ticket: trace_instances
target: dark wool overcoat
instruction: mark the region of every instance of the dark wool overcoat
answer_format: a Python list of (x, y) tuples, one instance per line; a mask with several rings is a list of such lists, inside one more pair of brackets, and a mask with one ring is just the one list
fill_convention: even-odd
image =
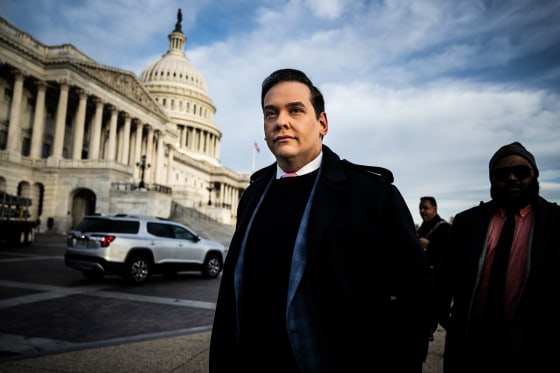
[[(431, 287), (429, 266), (417, 237), (411, 214), (399, 191), (392, 183), (392, 174), (386, 169), (356, 165), (341, 159), (324, 145), (320, 177), (316, 189), (308, 223), (306, 275), (311, 277), (312, 290), (309, 294), (318, 308), (317, 318), (322, 326), (328, 351), (327, 355), (329, 370), (333, 372), (351, 372), (364, 371), (401, 372), (404, 366), (420, 361), (425, 357), (428, 342), (429, 324), (428, 302)], [(254, 173), (251, 183), (240, 200), (237, 227), (231, 242), (222, 277), (213, 326), (210, 350), (210, 373), (239, 371), (236, 344), (236, 308), (233, 276), (246, 228), (265, 187), (276, 174), (276, 163)], [(262, 372), (274, 371), (274, 366), (263, 367)]]
[[(560, 291), (560, 207), (539, 197), (534, 205), (535, 211), (534, 221), (530, 238), (526, 278), (518, 306), (509, 331), (514, 355), (511, 368), (503, 371), (528, 373), (547, 372), (560, 372), (560, 303), (558, 298)], [(452, 225), (450, 245), (446, 250), (442, 264), (436, 274), (440, 297), (438, 301), (439, 319), (442, 325), (446, 327), (445, 362), (445, 371), (449, 373), (464, 372), (465, 362), (475, 361), (477, 357), (472, 355), (468, 346), (472, 302), (480, 274), (480, 269), (486, 250), (487, 232), (491, 217), (497, 207), (493, 201), (481, 204), (456, 215)], [(480, 341), (470, 341), (475, 344)]]

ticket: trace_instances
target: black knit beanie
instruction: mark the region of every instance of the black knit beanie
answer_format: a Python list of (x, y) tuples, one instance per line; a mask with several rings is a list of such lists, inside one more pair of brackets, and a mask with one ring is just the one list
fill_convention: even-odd
[(539, 173), (534, 156), (520, 143), (516, 141), (510, 144), (502, 146), (491, 158), (489, 164), (489, 170), (490, 175), (496, 163), (501, 159), (507, 156), (512, 155), (517, 155), (521, 156), (527, 160), (531, 165), (533, 169), (535, 176), (538, 177)]

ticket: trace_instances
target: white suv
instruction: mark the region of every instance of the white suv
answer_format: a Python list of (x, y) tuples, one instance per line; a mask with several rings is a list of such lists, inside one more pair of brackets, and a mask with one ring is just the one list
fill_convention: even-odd
[(200, 271), (204, 278), (216, 278), (222, 270), (227, 250), (221, 243), (203, 238), (187, 226), (170, 220), (154, 217), (123, 215), (106, 216), (102, 215), (85, 216), (75, 230), (68, 235), (65, 262), (66, 266), (80, 271), (87, 279), (99, 280), (107, 273), (121, 275), (134, 284), (141, 284), (147, 281), (153, 273), (173, 274), (182, 271)]

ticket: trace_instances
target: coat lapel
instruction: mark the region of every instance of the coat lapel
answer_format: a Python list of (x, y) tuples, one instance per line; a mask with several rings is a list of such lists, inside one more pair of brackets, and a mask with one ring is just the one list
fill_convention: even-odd
[(320, 241), (330, 223), (335, 217), (339, 207), (340, 200), (339, 195), (344, 192), (343, 185), (346, 180), (346, 176), (337, 155), (332, 152), (328, 147), (323, 146), (323, 155), (322, 174), (316, 190), (310, 215), (308, 229), (308, 257), (316, 257)]

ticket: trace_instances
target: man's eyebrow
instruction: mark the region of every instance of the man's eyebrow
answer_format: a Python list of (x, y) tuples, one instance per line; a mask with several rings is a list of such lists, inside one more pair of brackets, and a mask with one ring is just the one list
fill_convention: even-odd
[(299, 101), (294, 101), (296, 102), (291, 102), (287, 104), (287, 106), (292, 107), (305, 107), (305, 104), (303, 102)]
[[(286, 104), (286, 107), (290, 108), (297, 107), (305, 107), (305, 104), (301, 101), (296, 101)], [(276, 110), (278, 109), (278, 105), (270, 104), (266, 104), (263, 109), (265, 110), (268, 109), (272, 109)]]

